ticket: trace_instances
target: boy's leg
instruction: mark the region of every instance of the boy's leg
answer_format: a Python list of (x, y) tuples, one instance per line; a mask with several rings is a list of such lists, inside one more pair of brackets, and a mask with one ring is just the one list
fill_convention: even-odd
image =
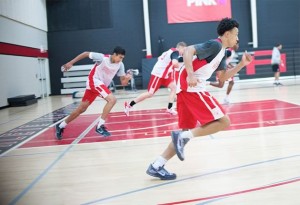
[(168, 88), (170, 88), (169, 101), (167, 109), (167, 112), (171, 114), (172, 115), (176, 115), (178, 114), (176, 110), (173, 108), (173, 104), (175, 100), (176, 94), (176, 85), (173, 79), (170, 79), (169, 83), (168, 84)]
[[(229, 117), (226, 115), (224, 110), (218, 102), (208, 92), (192, 93), (182, 92), (178, 94), (178, 98), (186, 108), (182, 115), (187, 117), (179, 118), (180, 128), (193, 128), (188, 131), (178, 132), (172, 132), (172, 138), (176, 153), (180, 160), (184, 160), (184, 147), (189, 140), (193, 137), (197, 137), (204, 136), (215, 133), (219, 131), (223, 130), (229, 126), (230, 122)], [(193, 124), (183, 124), (190, 119), (192, 115), (195, 121), (200, 123), (201, 127), (196, 128), (191, 126), (189, 127), (188, 126)], [(185, 122), (181, 120), (185, 118)]]
[(59, 124), (56, 125), (56, 138), (59, 140), (61, 140), (63, 136), (62, 136), (64, 129), (67, 125), (69, 123), (75, 119), (81, 114), (86, 111), (86, 110), (95, 99), (97, 97), (97, 93), (95, 93), (90, 90), (86, 90), (84, 95), (80, 104), (65, 120)]
[(160, 87), (162, 82), (162, 79), (156, 76), (152, 75), (151, 76), (148, 84), (148, 88), (147, 92), (145, 92), (141, 94), (132, 101), (129, 103), (126, 101), (124, 104), (124, 113), (128, 116), (129, 116), (130, 108), (131, 110), (132, 106), (148, 98), (151, 98), (154, 94)]
[(97, 126), (95, 131), (99, 134), (105, 137), (107, 137), (111, 135), (107, 130), (107, 129), (104, 125), (108, 115), (116, 103), (116, 98), (111, 92), (104, 84), (101, 84), (94, 89), (98, 91), (100, 97), (102, 97), (106, 102), (105, 107), (104, 105), (103, 110)]

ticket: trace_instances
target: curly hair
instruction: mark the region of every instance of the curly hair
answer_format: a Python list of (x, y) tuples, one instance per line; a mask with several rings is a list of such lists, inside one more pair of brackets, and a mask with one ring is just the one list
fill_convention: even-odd
[(126, 52), (125, 49), (121, 48), (123, 47), (117, 46), (116, 46), (113, 51), (113, 53), (118, 54), (116, 55), (122, 54), (120, 55), (125, 55)]
[(225, 17), (227, 18), (224, 18), (220, 21), (218, 26), (217, 29), (218, 35), (221, 36), (227, 31), (228, 31), (234, 28), (234, 27), (238, 28), (239, 27), (239, 23), (235, 20), (230, 18)]

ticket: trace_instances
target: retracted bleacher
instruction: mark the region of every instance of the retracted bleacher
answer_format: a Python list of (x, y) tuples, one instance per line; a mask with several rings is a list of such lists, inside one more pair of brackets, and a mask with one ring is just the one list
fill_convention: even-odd
[(61, 82), (63, 85), (63, 89), (61, 89), (61, 94), (71, 94), (75, 92), (81, 92), (85, 91), (87, 77), (90, 71), (93, 66), (93, 64), (89, 64), (87, 65), (76, 65), (72, 67), (69, 71), (65, 72), (63, 72), (63, 78), (61, 78)]
[[(76, 65), (72, 67), (69, 71), (65, 72), (63, 72), (63, 77), (61, 78), (61, 82), (63, 85), (63, 89), (61, 89), (61, 94), (72, 94), (85, 91), (87, 78), (89, 74), (90, 71), (94, 65), (92, 64), (89, 64), (85, 65)], [(125, 88), (120, 83), (119, 77), (115, 76), (112, 82), (109, 87), (110, 90), (114, 91), (119, 87)], [(128, 86), (130, 86), (131, 90), (137, 91), (136, 90), (134, 77), (129, 82)]]

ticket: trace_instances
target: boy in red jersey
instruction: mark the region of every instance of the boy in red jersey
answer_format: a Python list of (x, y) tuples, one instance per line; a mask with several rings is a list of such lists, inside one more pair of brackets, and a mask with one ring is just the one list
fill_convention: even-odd
[[(238, 30), (239, 24), (235, 19), (225, 18), (220, 21), (217, 30), (219, 37), (216, 39), (210, 40), (200, 44), (192, 45), (187, 47), (183, 55), (184, 67), (180, 72), (177, 87), (177, 95), (178, 125), (184, 131), (171, 131), (172, 141), (165, 150), (154, 162), (150, 164), (146, 172), (148, 175), (159, 178), (162, 180), (171, 180), (176, 179), (176, 174), (168, 172), (164, 167), (168, 160), (177, 154), (179, 160), (184, 160), (184, 145), (194, 137), (197, 137), (209, 135), (225, 129), (230, 125), (230, 120), (221, 105), (206, 90), (206, 80), (210, 78), (213, 72), (217, 71), (221, 71), (219, 77), (220, 81), (223, 82), (233, 76), (245, 66), (249, 64), (252, 60), (251, 55), (244, 53), (241, 61), (235, 67), (230, 70), (226, 70), (226, 62), (225, 52), (226, 48), (232, 47), (238, 43)], [(201, 124), (197, 128), (197, 123)]]
[(125, 114), (129, 117), (129, 112), (132, 107), (136, 104), (148, 98), (152, 97), (155, 93), (162, 85), (170, 88), (169, 103), (168, 102), (167, 112), (173, 115), (177, 115), (177, 112), (173, 108), (173, 103), (176, 96), (176, 85), (174, 79), (174, 69), (179, 67), (180, 55), (181, 57), (187, 44), (183, 42), (179, 42), (176, 47), (177, 48), (172, 48), (166, 51), (159, 56), (157, 61), (151, 73), (151, 77), (148, 86), (148, 91), (141, 94), (136, 98), (129, 103), (125, 101), (124, 110)]
[(96, 132), (105, 137), (112, 135), (107, 131), (107, 129), (104, 125), (106, 119), (111, 110), (116, 103), (116, 98), (111, 92), (108, 87), (112, 80), (115, 75), (120, 76), (120, 80), (122, 85), (127, 85), (132, 76), (125, 73), (125, 68), (123, 62), (122, 62), (125, 56), (125, 50), (118, 46), (114, 48), (112, 55), (105, 55), (101, 53), (89, 52), (84, 52), (75, 57), (74, 59), (62, 66), (63, 71), (68, 71), (76, 62), (85, 58), (89, 58), (95, 61), (95, 65), (91, 70), (88, 77), (86, 84), (86, 88), (85, 93), (79, 106), (61, 123), (56, 125), (56, 138), (61, 141), (63, 131), (68, 124), (75, 119), (82, 113), (86, 111), (86, 110), (98, 96), (102, 98), (107, 101), (106, 105), (104, 106), (103, 111), (97, 126), (96, 127)]

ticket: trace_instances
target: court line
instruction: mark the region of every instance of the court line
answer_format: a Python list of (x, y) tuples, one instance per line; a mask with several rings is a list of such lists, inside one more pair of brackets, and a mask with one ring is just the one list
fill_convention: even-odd
[[(247, 111), (242, 110), (240, 111), (229, 111), (225, 113), (229, 114), (233, 114), (248, 113), (252, 113), (270, 111), (290, 110), (291, 109), (300, 109), (300, 106), (295, 106), (291, 107), (279, 107), (264, 109), (258, 109)], [(143, 115), (150, 115), (155, 114), (166, 115), (166, 113), (148, 113), (146, 114), (133, 114), (128, 117), (128, 118), (130, 117), (138, 116)], [(120, 112), (116, 112), (114, 116), (109, 116), (114, 118), (121, 117), (127, 118)], [(114, 124), (123, 123), (125, 122), (107, 122), (110, 124)], [(165, 119), (173, 119), (171, 118), (177, 119), (176, 116), (174, 117), (175, 116), (167, 118)], [(136, 122), (133, 120), (129, 120), (131, 121), (125, 121), (128, 122)], [(142, 111), (148, 111), (146, 110), (139, 110)], [(140, 111), (135, 111), (138, 112)], [(145, 121), (147, 120), (142, 120)], [(120, 115), (118, 114), (120, 113)]]
[[(138, 113), (127, 116), (129, 117), (134, 116), (147, 116), (151, 115), (149, 116), (156, 115), (171, 115), (171, 114), (164, 112), (144, 112), (142, 111), (144, 110), (139, 110), (137, 111), (131, 111), (134, 112), (138, 112)], [(127, 117), (124, 112), (123, 114), (122, 112), (122, 115), (113, 115), (110, 117), (115, 118), (124, 117), (124, 115), (127, 119)], [(148, 111), (149, 110), (145, 110), (144, 111)]]
[[(214, 137), (215, 140), (221, 140), (231, 138), (235, 138), (257, 136), (256, 132), (255, 134), (245, 134), (237, 136), (222, 136), (220, 137), (210, 136), (197, 137), (194, 139), (203, 141), (210, 140), (211, 140), (212, 137)], [(0, 157), (0, 158), (17, 157), (31, 156), (40, 155), (44, 155), (58, 153), (57, 151), (51, 151), (47, 152), (30, 153), (24, 154), (13, 154)], [(115, 149), (124, 148), (124, 146), (122, 144), (121, 146), (117, 146), (101, 148), (94, 148), (92, 149), (90, 148), (82, 150), (75, 150), (75, 152), (80, 151), (80, 152), (85, 151), (109, 149)], [(137, 147), (144, 146), (151, 146), (157, 144), (165, 144), (165, 142), (158, 142), (150, 144), (148, 143), (136, 145), (127, 145), (127, 148), (139, 146)], [(288, 134), (290, 132), (295, 132), (300, 131), (300, 129), (295, 129), (291, 130), (277, 131), (272, 132), (268, 132), (268, 134), (277, 133), (284, 133)], [(141, 138), (137, 139), (127, 139), (130, 140), (136, 140), (155, 139), (153, 138)], [(89, 143), (82, 143), (80, 144), (76, 144), (76, 146), (79, 146), (87, 144)], [(33, 147), (25, 147), (27, 148), (19, 148), (22, 149), (32, 149)], [(159, 137), (156, 138), (162, 138), (171, 137), (169, 136), (163, 136)], [(57, 145), (53, 145), (51, 146), (46, 146), (49, 147), (57, 147)], [(112, 141), (108, 141), (109, 143), (114, 142)], [(40, 147), (35, 147), (33, 148), (42, 148)], [(60, 145), (63, 146), (68, 146), (66, 145)], [(98, 142), (101, 143), (105, 143), (103, 142)], [(229, 130), (227, 131), (231, 131), (233, 130)]]
[(263, 112), (277, 110), (275, 111), (287, 110), (296, 109), (300, 109), (300, 106), (296, 106), (298, 107), (278, 107), (272, 108), (262, 109), (258, 109), (246, 111), (230, 111), (226, 113), (229, 114), (235, 114), (246, 113), (259, 112)]
[[(26, 140), (22, 143), (17, 146), (13, 147), (13, 149), (10, 149), (0, 155), (0, 157), (17, 148), (30, 141), (34, 138), (39, 134), (45, 130), (46, 129), (42, 130)], [(266, 124), (270, 124), (270, 122), (288, 122), (294, 120), (299, 120), (300, 118), (292, 118), (288, 119), (283, 119), (268, 121), (263, 121), (260, 123)], [(241, 123), (231, 124), (230, 128), (229, 126), (229, 131), (231, 127), (247, 125), (255, 125), (258, 123), (256, 122), (244, 122), (246, 123)], [(254, 110), (256, 111), (250, 111), (232, 112), (228, 112), (228, 114), (237, 113), (253, 112), (257, 112), (258, 110)], [(139, 130), (143, 130), (152, 128), (154, 127), (149, 127), (145, 128), (135, 128), (131, 129), (132, 131)], [(299, 108), (299, 105), (298, 107), (294, 107), (286, 108), (288, 107), (279, 108), (279, 110), (286, 110), (287, 109), (295, 108)], [(111, 133), (126, 131), (129, 129), (121, 130), (112, 130)], [(273, 110), (278, 110), (278, 109), (273, 108), (275, 109), (272, 109), (260, 110), (262, 112)], [(117, 124), (122, 122), (108, 122), (107, 125), (112, 124)], [(170, 125), (177, 123), (177, 122), (176, 118), (175, 121), (172, 123), (164, 125), (164, 126)], [(131, 120), (126, 122), (136, 122), (136, 120), (134, 121)], [(118, 134), (120, 135), (116, 135), (116, 137), (121, 136), (123, 135)], [(268, 103), (264, 101), (260, 103)], [(270, 100), (267, 102), (271, 101), (272, 102), (275, 100)], [(166, 119), (173, 119), (171, 118), (163, 118)], [(161, 126), (155, 126), (158, 127), (163, 126), (163, 125), (159, 125)], [(145, 121), (150, 121), (148, 120), (142, 120)], [(118, 116), (124, 116), (122, 115), (124, 114), (120, 115)], [(151, 135), (150, 133), (149, 131), (149, 135)], [(36, 141), (36, 143), (38, 142), (40, 141)], [(249, 101), (248, 105), (250, 103)], [(119, 112), (120, 114), (122, 113), (120, 112)], [(135, 134), (138, 135), (138, 133)], [(168, 130), (163, 130), (166, 131)]]
[[(212, 199), (205, 202), (201, 202), (201, 203), (195, 205), (204, 205), (208, 204), (213, 203), (216, 201), (218, 201), (229, 198), (235, 196), (233, 195), (229, 196), (228, 196)], [(292, 178), (284, 180), (283, 180), (276, 182), (266, 185), (265, 186), (273, 185), (284, 182), (288, 182), (288, 181), (300, 178), (300, 176)]]
[(159, 204), (160, 205), (169, 205), (182, 204), (194, 202), (201, 201), (209, 199), (217, 199), (221, 197), (229, 197), (231, 196), (243, 194), (251, 192), (258, 191), (271, 188), (280, 186), (288, 184), (293, 183), (300, 181), (300, 176), (298, 176), (298, 177), (286, 180), (285, 182), (278, 182), (271, 185), (266, 185), (254, 188), (238, 191), (229, 193), (212, 196), (200, 198), (174, 202)]
[[(48, 127), (52, 127), (56, 124), (58, 123), (56, 123), (50, 126), (46, 127), (33, 135), (30, 137), (29, 137), (25, 140), (16, 145), (11, 148), (0, 154), (0, 158), (4, 157), (5, 155), (14, 150), (18, 148), (26, 143), (30, 141), (36, 137), (41, 134), (46, 130), (50, 128)], [(60, 122), (66, 118), (66, 117), (62, 119), (57, 122)]]
[(60, 153), (57, 157), (47, 168), (43, 170), (41, 174), (40, 174), (19, 194), (8, 204), (11, 205), (15, 204), (29, 191), (48, 173), (64, 156), (73, 146), (77, 144), (98, 122), (99, 118), (97, 118), (93, 123), (76, 138), (70, 145), (61, 152)]
[(207, 176), (217, 174), (226, 172), (230, 171), (244, 168), (253, 166), (258, 165), (269, 163), (277, 161), (284, 160), (297, 157), (300, 157), (300, 154), (296, 154), (296, 155), (287, 156), (287, 157), (276, 158), (274, 159), (257, 162), (252, 163), (234, 167), (223, 169), (215, 171), (197, 175), (191, 177), (187, 177), (182, 179), (180, 179), (173, 181), (164, 182), (160, 184), (150, 186), (138, 189), (123, 193), (110, 196), (104, 198), (96, 199), (92, 201), (84, 203), (81, 205), (86, 205), (93, 204), (101, 202), (103, 202), (114, 199), (124, 196), (152, 189), (159, 187), (167, 186), (168, 185), (178, 183), (189, 180)]

